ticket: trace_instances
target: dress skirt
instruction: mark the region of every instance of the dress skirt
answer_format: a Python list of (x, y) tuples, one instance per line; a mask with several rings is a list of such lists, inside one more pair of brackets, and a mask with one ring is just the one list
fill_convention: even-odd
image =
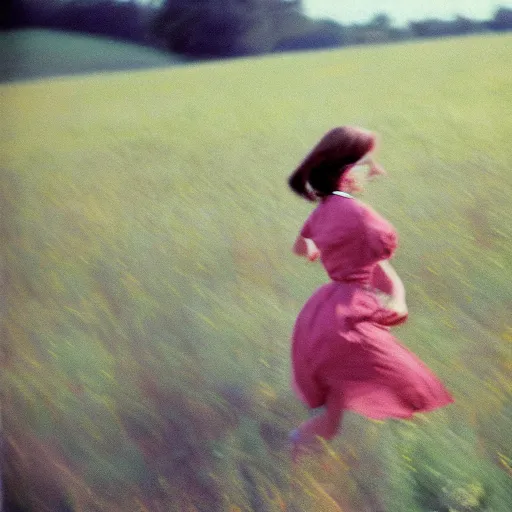
[(300, 399), (310, 408), (323, 406), (329, 393), (341, 393), (344, 408), (373, 419), (396, 418), (410, 418), (414, 413), (427, 412), (453, 403), (453, 398), (435, 374), (415, 355), (400, 343), (390, 332), (390, 327), (404, 322), (406, 317), (383, 307), (372, 290), (356, 283), (331, 282), (319, 288), (303, 307), (296, 321), (292, 337), (292, 354), (293, 388)]

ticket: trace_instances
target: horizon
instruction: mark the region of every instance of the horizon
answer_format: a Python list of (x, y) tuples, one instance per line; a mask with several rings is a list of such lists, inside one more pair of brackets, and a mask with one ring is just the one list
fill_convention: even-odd
[[(461, 16), (477, 21), (485, 21), (493, 18), (495, 13), (500, 8), (512, 9), (512, 2), (508, 1), (501, 2), (497, 0), (455, 0), (431, 0), (427, 5), (421, 0), (359, 0), (355, 3), (340, 4), (339, 0), (302, 0), (302, 12), (309, 17), (315, 19), (332, 19), (341, 24), (355, 24), (369, 22), (375, 15), (386, 14), (390, 17), (392, 25), (399, 27), (407, 26), (411, 22), (429, 19), (436, 19), (449, 21)], [(164, 0), (116, 0), (120, 2), (127, 2), (134, 1), (139, 4), (156, 6), (164, 2)]]
[(427, 4), (419, 0), (359, 0), (356, 4), (348, 3), (340, 6), (339, 0), (303, 0), (303, 11), (308, 16), (316, 19), (329, 18), (343, 24), (366, 23), (379, 14), (387, 14), (390, 18), (393, 25), (398, 26), (405, 26), (411, 22), (428, 19), (453, 20), (458, 15), (479, 21), (491, 19), (499, 8), (512, 8), (512, 2), (501, 2), (493, 0), (455, 0), (432, 0)]

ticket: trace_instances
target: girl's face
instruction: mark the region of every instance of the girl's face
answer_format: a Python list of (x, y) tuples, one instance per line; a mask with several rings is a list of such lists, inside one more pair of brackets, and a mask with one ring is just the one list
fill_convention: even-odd
[(349, 193), (358, 193), (364, 191), (364, 188), (367, 182), (372, 181), (378, 176), (387, 174), (385, 171), (380, 165), (375, 162), (371, 153), (369, 153), (357, 162), (347, 171), (341, 176), (339, 186), (340, 190)]

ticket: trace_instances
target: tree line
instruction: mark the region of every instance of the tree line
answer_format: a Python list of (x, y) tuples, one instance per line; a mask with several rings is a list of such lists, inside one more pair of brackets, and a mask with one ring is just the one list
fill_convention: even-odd
[(498, 7), (492, 18), (485, 21), (478, 21), (460, 15), (452, 20), (429, 19), (412, 21), (404, 28), (396, 27), (386, 13), (378, 13), (365, 23), (343, 25), (333, 20), (311, 19), (304, 14), (301, 0), (157, 0), (144, 4), (131, 0), (3, 0), (0, 12), (0, 29), (35, 27), (100, 35), (164, 49), (193, 58), (222, 58), (279, 52), (339, 47), (348, 45), (382, 43), (412, 39), (454, 36), (493, 31), (507, 31), (512, 29), (512, 8)]

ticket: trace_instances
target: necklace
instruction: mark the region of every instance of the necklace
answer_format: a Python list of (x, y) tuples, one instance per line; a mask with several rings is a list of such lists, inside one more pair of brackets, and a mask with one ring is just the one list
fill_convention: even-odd
[(333, 195), (337, 195), (342, 197), (349, 198), (353, 199), (353, 196), (345, 192), (341, 191), (333, 191), (332, 193)]

